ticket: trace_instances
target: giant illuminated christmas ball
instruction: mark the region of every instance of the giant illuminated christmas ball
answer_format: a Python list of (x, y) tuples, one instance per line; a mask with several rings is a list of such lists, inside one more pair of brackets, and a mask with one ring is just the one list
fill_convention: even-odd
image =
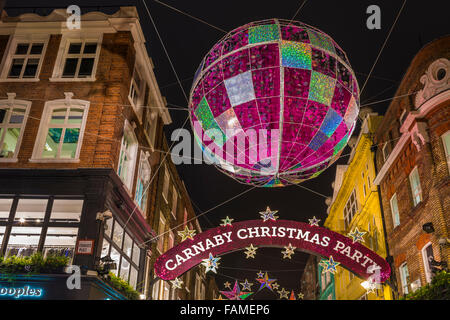
[(317, 176), (339, 157), (354, 129), (359, 110), (359, 89), (356, 79), (345, 54), (332, 38), (318, 29), (299, 22), (271, 19), (247, 24), (230, 32), (212, 48), (202, 61), (195, 75), (190, 95), (189, 105), (191, 121), (196, 139), (209, 159), (214, 161), (219, 169), (241, 182), (266, 187), (281, 186), (300, 182)]

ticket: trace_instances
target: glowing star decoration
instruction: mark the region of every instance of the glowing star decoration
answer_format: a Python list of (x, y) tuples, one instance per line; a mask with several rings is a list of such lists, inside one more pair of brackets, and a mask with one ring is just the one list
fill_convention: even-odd
[(249, 257), (254, 258), (255, 258), (256, 251), (258, 248), (253, 246), (253, 244), (250, 244), (250, 246), (245, 248), (247, 250), (244, 252), (246, 255), (246, 259), (251, 258)]
[(301, 293), (298, 293), (297, 297), (298, 295), (298, 299), (302, 299), (303, 301), (304, 295), (304, 294), (300, 292)]
[(222, 222), (224, 222), (220, 225), (223, 226), (228, 226), (226, 225), (232, 226), (232, 221), (234, 221), (234, 219), (232, 219), (227, 216), (226, 217), (225, 219), (221, 219)]
[(359, 111), (359, 88), (356, 78), (345, 53), (331, 37), (318, 29), (297, 21), (278, 19), (269, 19), (263, 21), (251, 22), (232, 31), (215, 44), (201, 62), (195, 74), (190, 94), (189, 105), (190, 120), (197, 140), (205, 154), (211, 155), (217, 168), (238, 181), (248, 184), (265, 187), (275, 187), (298, 183), (316, 177), (338, 159), (355, 127)]
[(289, 300), (296, 300), (294, 290), (292, 290), (291, 293)]
[(209, 258), (201, 260), (203, 261), (202, 264), (203, 265), (206, 267), (205, 273), (212, 271), (217, 274), (216, 267), (217, 269), (220, 263), (217, 261), (221, 259), (222, 258), (215, 258), (210, 252), (209, 254)]
[(312, 219), (307, 219), (309, 220), (309, 224), (312, 226), (319, 226), (318, 223), (319, 222), (322, 220), (318, 219), (317, 219), (314, 215)]
[(296, 247), (293, 247), (290, 242), (289, 245), (284, 247), (285, 249), (285, 251), (282, 251), (283, 256), (283, 260), (284, 259), (288, 258), (291, 259), (291, 255), (295, 253), (295, 251)]
[(280, 299), (286, 298), (287, 300), (288, 298), (289, 291), (286, 291), (283, 287), (282, 290), (278, 291), (278, 292), (280, 295)]
[(273, 282), (272, 287), (274, 290), (278, 290), (279, 286), (279, 284), (278, 283), (274, 283)]
[(268, 276), (267, 271), (264, 276), (264, 277), (259, 278), (255, 279), (261, 284), (259, 290), (260, 290), (266, 287), (271, 290), (273, 290), (272, 284), (278, 279), (270, 279)]
[(181, 289), (182, 287), (183, 281), (178, 278), (175, 278), (177, 279), (171, 281), (173, 287), (176, 288)]
[(236, 280), (233, 289), (229, 291), (220, 291), (221, 295), (222, 294), (230, 300), (243, 300), (250, 296), (254, 292), (243, 292), (241, 291), (237, 281)]
[(224, 283), (224, 287), (228, 289), (231, 289), (231, 283), (227, 281)]
[(353, 242), (353, 243), (358, 242), (364, 243), (364, 239), (363, 237), (366, 232), (360, 232), (356, 226), (355, 229), (350, 233), (348, 233), (348, 236), (352, 238)]
[(245, 279), (246, 280), (242, 283), (240, 283), (242, 286), (242, 290), (244, 291), (246, 290), (251, 291), (251, 286), (254, 284), (247, 281), (249, 280)]
[(279, 210), (271, 211), (269, 207), (268, 208), (267, 206), (266, 211), (259, 212), (264, 222), (268, 220), (270, 220), (277, 221), (275, 220), (279, 217), (275, 215), (278, 211)]
[(178, 235), (181, 236), (182, 240), (181, 240), (182, 242), (186, 240), (186, 239), (190, 239), (192, 240), (196, 233), (194, 229), (190, 230), (186, 224), (184, 231), (178, 231)]
[(324, 268), (322, 272), (330, 272), (334, 275), (337, 271), (336, 267), (340, 264), (339, 262), (335, 262), (332, 256), (330, 256), (328, 260), (324, 259), (321, 260), (319, 264)]
[(264, 277), (264, 273), (260, 270), (259, 274), (258, 272), (257, 274), (257, 278), (263, 278)]

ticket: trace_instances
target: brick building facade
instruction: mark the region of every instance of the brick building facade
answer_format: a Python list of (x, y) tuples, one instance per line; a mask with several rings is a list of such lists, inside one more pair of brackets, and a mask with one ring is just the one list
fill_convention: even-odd
[(301, 279), (301, 291), (304, 295), (303, 300), (315, 300), (319, 298), (319, 291), (317, 275), (317, 269), (318, 257), (314, 255), (310, 255), (306, 263)]
[[(147, 53), (136, 7), (121, 7), (116, 13), (109, 15), (99, 12), (89, 12), (81, 16), (81, 29), (67, 29), (67, 9), (57, 9), (45, 17), (31, 14), (9, 17), (3, 10), (0, 31), (0, 211), (1, 256), (24, 255), (40, 252), (44, 254), (61, 251), (70, 256), (72, 264), (81, 266), (86, 276), (95, 276), (105, 257), (111, 257), (118, 267), (112, 271), (128, 282), (146, 298), (173, 299), (187, 297), (185, 293), (174, 294), (169, 282), (164, 286), (169, 288), (152, 295), (152, 265), (157, 255), (166, 250), (177, 241), (176, 229), (173, 234), (167, 231), (189, 220), (200, 230), (186, 190), (169, 158), (163, 156), (168, 150), (162, 127), (172, 121), (160, 92), (153, 71), (153, 64)], [(203, 297), (197, 287), (205, 286), (207, 279), (188, 281), (187, 291), (197, 293), (189, 298)], [(79, 253), (78, 248), (82, 239), (93, 240), (90, 254)], [(155, 238), (159, 230), (166, 232), (159, 242)], [(161, 227), (160, 222), (163, 215), (166, 223)], [(169, 297), (165, 292), (172, 291)]]
[(396, 278), (399, 295), (404, 295), (430, 282), (433, 275), (433, 262), (449, 262), (450, 188), (449, 166), (450, 160), (450, 36), (433, 41), (421, 49), (412, 61), (396, 93), (397, 98), (392, 101), (376, 133), (375, 142), (377, 147), (376, 162), (378, 172), (374, 183), (380, 186), (383, 212), (386, 224), (386, 232), (390, 253), (393, 257), (393, 272)]

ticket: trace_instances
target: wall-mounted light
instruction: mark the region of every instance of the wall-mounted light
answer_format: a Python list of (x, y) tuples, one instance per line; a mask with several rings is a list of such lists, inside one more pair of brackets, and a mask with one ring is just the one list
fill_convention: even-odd
[(428, 223), (423, 224), (422, 229), (427, 233), (433, 233), (435, 230), (433, 225), (432, 222), (428, 222)]

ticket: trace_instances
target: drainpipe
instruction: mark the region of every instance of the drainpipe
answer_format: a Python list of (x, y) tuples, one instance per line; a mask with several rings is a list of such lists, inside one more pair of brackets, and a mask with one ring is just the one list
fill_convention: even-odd
[[(380, 208), (384, 239), (385, 243), (386, 253), (386, 259), (389, 264), (391, 269), (391, 273), (390, 278), (386, 281), (393, 291), (394, 300), (398, 299), (399, 296), (395, 274), (395, 269), (393, 265), (393, 257), (390, 255), (388, 242), (387, 240), (386, 225), (384, 212), (382, 202), (380, 185), (377, 185), (377, 190)], [(378, 172), (376, 157), (376, 150), (373, 153), (373, 160), (376, 174)], [(376, 148), (376, 145), (372, 145), (372, 148)]]

